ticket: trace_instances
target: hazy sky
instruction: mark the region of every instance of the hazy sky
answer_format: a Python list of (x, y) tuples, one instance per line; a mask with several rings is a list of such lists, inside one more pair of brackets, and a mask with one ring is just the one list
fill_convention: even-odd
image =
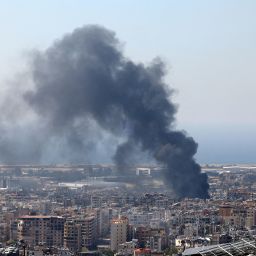
[(256, 1), (242, 0), (238, 1), (232, 0), (197, 1), (145, 0), (88, 1), (84, 0), (36, 0), (13, 1), (0, 1), (0, 31), (1, 35), (0, 60), (0, 75), (1, 87), (5, 87), (5, 82), (21, 70), (25, 62), (25, 53), (34, 48), (45, 49), (51, 42), (77, 27), (87, 24), (100, 24), (116, 32), (118, 38), (123, 42), (126, 55), (138, 61), (149, 62), (152, 58), (159, 56), (167, 63), (169, 70), (167, 81), (177, 92), (174, 99), (179, 105), (177, 120), (178, 127), (188, 131), (199, 143), (199, 150), (197, 158), (201, 163), (224, 162), (256, 162), (256, 85), (255, 67), (256, 55)]

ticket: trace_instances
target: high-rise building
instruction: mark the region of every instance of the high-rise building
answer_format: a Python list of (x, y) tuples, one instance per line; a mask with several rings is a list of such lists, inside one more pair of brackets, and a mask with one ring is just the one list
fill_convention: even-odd
[(67, 221), (64, 226), (64, 247), (69, 249), (69, 250), (73, 252), (77, 252), (81, 250), (81, 245), (82, 247), (81, 240), (81, 224), (77, 224), (74, 220), (70, 221)]
[(118, 247), (118, 245), (123, 243), (127, 241), (128, 229), (128, 218), (125, 217), (121, 217), (117, 219), (113, 219), (111, 223), (111, 250), (113, 251), (117, 251)]
[(65, 223), (64, 230), (64, 247), (69, 249), (74, 252), (80, 251), (83, 248), (91, 249), (95, 246), (96, 242), (97, 234), (97, 221), (96, 216), (80, 216), (78, 217), (72, 218)]
[(82, 247), (85, 247), (89, 249), (94, 247), (96, 243), (97, 233), (97, 221), (95, 216), (91, 216), (87, 217), (82, 217), (78, 219), (75, 220), (76, 224), (80, 224), (81, 226), (81, 243)]
[(24, 216), (19, 218), (18, 223), (18, 239), (23, 240), (30, 246), (34, 246), (42, 244), (48, 246), (59, 246), (57, 247), (63, 246), (63, 241), (64, 227), (65, 219), (61, 217), (49, 216)]

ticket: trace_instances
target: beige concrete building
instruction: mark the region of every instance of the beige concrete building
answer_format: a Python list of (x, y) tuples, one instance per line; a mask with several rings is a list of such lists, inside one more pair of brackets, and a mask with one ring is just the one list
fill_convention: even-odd
[(114, 219), (112, 220), (111, 225), (111, 250), (113, 251), (117, 251), (118, 249), (118, 245), (119, 245), (126, 242), (127, 241), (128, 229), (128, 218), (124, 217), (120, 217), (122, 218)]
[(97, 231), (97, 220), (95, 216), (78, 216), (80, 217), (73, 218), (69, 220), (65, 223), (64, 230), (64, 247), (69, 249), (74, 252), (78, 252), (79, 251), (83, 248), (91, 249), (92, 248), (96, 245)]
[(90, 216), (88, 217), (83, 217), (75, 220), (76, 224), (82, 225), (81, 226), (81, 246), (89, 249), (94, 247), (96, 243), (97, 233), (97, 221), (95, 216)]
[(70, 251), (75, 252), (80, 251), (81, 249), (82, 244), (81, 243), (81, 224), (77, 224), (74, 220), (70, 221), (67, 221), (64, 226), (64, 247), (69, 249)]
[(224, 224), (227, 225), (235, 226), (239, 228), (244, 228), (244, 227), (249, 229), (256, 225), (256, 211), (254, 205), (246, 206), (248, 205), (241, 205), (231, 206), (225, 205), (227, 206), (221, 206), (220, 209), (220, 215)]
[(63, 246), (63, 242), (64, 228), (65, 219), (61, 217), (49, 216), (23, 216), (18, 219), (18, 239), (23, 240), (30, 246), (34, 246), (42, 244), (48, 246), (56, 246), (60, 247)]

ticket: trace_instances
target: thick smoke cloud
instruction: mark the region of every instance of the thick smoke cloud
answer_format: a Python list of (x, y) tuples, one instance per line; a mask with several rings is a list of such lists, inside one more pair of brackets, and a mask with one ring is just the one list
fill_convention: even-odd
[(170, 100), (173, 91), (164, 83), (165, 67), (160, 59), (155, 59), (148, 65), (134, 62), (123, 55), (122, 46), (113, 32), (98, 26), (86, 26), (76, 30), (57, 41), (45, 51), (35, 51), (30, 55), (29, 72), (10, 84), (7, 91), (1, 91), (0, 105), (1, 109), (0, 122), (0, 160), (4, 163), (48, 163), (67, 162), (71, 163), (94, 162), (101, 162), (112, 157), (119, 171), (125, 174), (127, 167), (139, 157), (146, 154), (164, 167), (164, 182), (173, 188), (178, 196), (182, 197), (186, 196), (204, 198), (208, 198), (208, 186), (206, 174), (201, 173), (201, 169), (194, 159), (197, 149), (197, 145), (191, 137), (187, 137), (184, 132), (176, 131), (174, 127), (176, 107)]
[[(72, 33), (55, 42), (51, 47), (44, 51), (34, 52), (31, 59), (32, 88), (23, 92), (22, 100), (37, 117), (37, 124), (40, 128), (42, 146), (39, 151), (48, 150), (52, 145), (71, 149), (75, 160), (88, 151), (93, 151), (95, 139), (106, 141), (106, 133), (110, 143), (105, 148), (110, 148), (117, 145), (113, 158), (119, 170), (125, 169), (132, 159), (133, 153), (139, 150), (151, 156), (158, 162), (164, 166), (164, 181), (174, 189), (177, 195), (182, 197), (186, 196), (204, 198), (208, 198), (208, 186), (206, 174), (201, 173), (200, 167), (193, 158), (197, 150), (197, 145), (192, 138), (174, 129), (176, 107), (170, 100), (173, 91), (164, 83), (165, 67), (159, 58), (154, 60), (148, 65), (136, 63), (124, 56), (122, 52), (122, 46), (113, 32), (98, 26), (86, 26), (76, 30)], [(39, 158), (43, 152), (38, 152)], [(116, 138), (115, 144), (111, 142)]]

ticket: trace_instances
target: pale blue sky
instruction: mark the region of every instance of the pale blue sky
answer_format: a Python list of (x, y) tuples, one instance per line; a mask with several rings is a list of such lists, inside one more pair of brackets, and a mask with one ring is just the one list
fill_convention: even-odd
[(197, 157), (200, 162), (256, 162), (256, 99), (256, 78), (255, 74), (256, 50), (256, 1), (242, 0), (186, 1), (156, 0), (128, 0), (89, 1), (83, 0), (33, 0), (13, 1), (0, 1), (0, 31), (1, 35), (0, 60), (0, 79), (2, 88), (5, 80), (11, 77), (24, 66), (24, 52), (36, 48), (44, 49), (56, 39), (77, 27), (87, 24), (99, 24), (115, 31), (119, 39), (125, 43), (125, 54), (137, 61), (148, 62), (156, 56), (162, 57), (169, 67), (168, 83), (178, 91), (174, 99), (179, 105), (179, 111), (177, 116), (178, 126), (188, 131), (200, 144)]

